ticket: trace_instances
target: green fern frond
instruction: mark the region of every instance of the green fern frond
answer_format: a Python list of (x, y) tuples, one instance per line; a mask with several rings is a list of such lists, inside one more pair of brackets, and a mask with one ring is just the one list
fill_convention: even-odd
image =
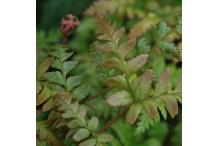
[[(101, 42), (97, 48), (98, 51), (102, 52), (102, 54), (108, 54), (110, 55), (104, 56), (105, 60), (102, 64), (106, 68), (113, 70), (117, 70), (112, 77), (109, 77), (106, 81), (106, 85), (114, 90), (114, 92), (111, 91), (107, 96), (107, 100), (108, 104), (114, 107), (119, 106), (129, 106), (129, 109), (126, 115), (126, 121), (131, 124), (135, 123), (139, 117), (140, 113), (146, 113), (147, 117), (145, 121), (145, 114), (141, 116), (141, 122), (140, 126), (141, 128), (144, 122), (144, 128), (149, 128), (149, 125), (155, 121), (159, 121), (160, 117), (158, 109), (161, 109), (162, 114), (165, 114), (165, 107), (173, 118), (178, 112), (177, 98), (174, 97), (179, 94), (174, 92), (170, 93), (169, 80), (169, 69), (166, 68), (161, 75), (157, 82), (154, 82), (153, 76), (153, 72), (151, 69), (147, 69), (144, 74), (139, 75), (140, 70), (146, 63), (148, 59), (149, 54), (142, 54), (134, 58), (130, 58), (126, 59), (126, 55), (132, 51), (135, 47), (135, 39), (131, 39), (123, 42), (121, 40), (124, 34), (124, 28), (116, 29), (115, 24), (108, 22), (101, 16), (98, 14), (96, 15), (97, 23), (97, 29), (98, 35), (97, 37)], [(161, 29), (166, 28), (165, 22), (161, 27), (159, 34), (162, 36), (165, 36), (169, 29), (165, 31)], [(157, 72), (162, 72), (163, 68)], [(140, 131), (145, 131), (143, 130), (137, 130)]]

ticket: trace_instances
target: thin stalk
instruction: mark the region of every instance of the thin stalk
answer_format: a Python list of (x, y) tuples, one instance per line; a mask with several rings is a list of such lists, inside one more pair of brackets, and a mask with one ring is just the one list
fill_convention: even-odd
[(128, 108), (126, 108), (122, 111), (110, 121), (109, 121), (105, 124), (103, 128), (96, 132), (96, 136), (97, 135), (102, 133), (108, 129), (122, 117), (123, 117), (126, 112), (127, 112)]
[(94, 96), (89, 96), (89, 97), (84, 99), (79, 102), (82, 104), (83, 104), (98, 97), (99, 97), (104, 94), (110, 89), (107, 88), (105, 89), (104, 89), (98, 94)]

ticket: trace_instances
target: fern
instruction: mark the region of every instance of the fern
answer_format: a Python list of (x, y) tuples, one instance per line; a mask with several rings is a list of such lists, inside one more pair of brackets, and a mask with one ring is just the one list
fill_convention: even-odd
[[(64, 48), (60, 49), (58, 49), (51, 53), (52, 57), (49, 58), (39, 65), (38, 72), (39, 70), (38, 77), (38, 82), (37, 86), (39, 91), (38, 90), (38, 94), (40, 90), (40, 88), (43, 88), (41, 92), (37, 97), (37, 104), (38, 106), (42, 104), (43, 104), (42, 109), (44, 112), (49, 111), (52, 107), (52, 99), (51, 97), (60, 92), (67, 92), (73, 94), (72, 90), (80, 85), (81, 81), (81, 77), (77, 75), (78, 76), (74, 76), (70, 75), (70, 71), (75, 68), (76, 64), (77, 66), (77, 61), (72, 61), (68, 59), (73, 55), (73, 52), (69, 52)], [(54, 70), (54, 69), (57, 71), (53, 71), (45, 72), (48, 70), (49, 66)], [(76, 98), (82, 98), (80, 97), (76, 96), (78, 97)]]
[[(57, 110), (60, 111), (62, 119), (60, 120), (63, 120), (57, 124), (55, 128), (59, 128), (63, 126), (67, 126), (69, 129), (68, 133), (66, 134), (66, 138), (74, 137), (73, 138), (74, 141), (79, 142), (83, 141), (83, 142), (79, 144), (82, 146), (86, 144), (87, 143), (102, 143), (106, 142), (112, 138), (110, 135), (106, 134), (97, 134), (97, 132), (99, 124), (99, 120), (94, 116), (89, 119), (89, 121), (86, 117), (87, 109), (85, 106), (79, 105), (78, 101), (77, 101), (73, 103), (71, 102), (72, 98), (71, 97), (63, 96), (56, 96), (54, 101), (58, 108)], [(47, 119), (49, 120), (53, 120), (56, 118), (51, 116)], [(108, 136), (103, 140), (102, 136)], [(93, 137), (95, 140), (95, 142), (92, 141)], [(91, 138), (87, 140), (90, 136)], [(51, 122), (55, 123), (54, 121)]]
[[(133, 38), (123, 42), (121, 42), (121, 38), (124, 34), (124, 28), (115, 29), (115, 24), (107, 22), (101, 15), (97, 15), (97, 30), (98, 34), (97, 38), (103, 42), (96, 48), (103, 53), (105, 61), (102, 62), (102, 65), (107, 68), (114, 72), (111, 77), (106, 80), (106, 85), (111, 88), (107, 96), (107, 100), (108, 104), (114, 107), (121, 106), (128, 106), (128, 111), (126, 115), (126, 121), (130, 124), (135, 123), (142, 112), (146, 112), (148, 119), (144, 120), (145, 113), (142, 117), (139, 125), (142, 127), (141, 125), (148, 128), (150, 124), (156, 121), (159, 121), (160, 119), (158, 108), (160, 108), (162, 113), (165, 114), (164, 109), (165, 107), (170, 114), (173, 119), (178, 112), (178, 107), (177, 100), (176, 96), (180, 94), (180, 91), (176, 92), (170, 92), (169, 86), (169, 69), (165, 69), (157, 82), (154, 82), (153, 76), (153, 72), (151, 69), (147, 69), (143, 74), (139, 74), (141, 68), (145, 65), (148, 60), (148, 54), (141, 54), (133, 58), (128, 58), (127, 60), (127, 56), (135, 47), (136, 41), (137, 40)], [(163, 37), (169, 30), (162, 31), (158, 33)], [(162, 27), (167, 27), (164, 23)], [(144, 126), (142, 123), (143, 120)]]
[[(87, 109), (83, 106), (79, 106), (78, 101), (72, 104), (71, 101), (72, 99), (77, 100), (82, 97), (75, 96), (76, 91), (79, 87), (72, 92), (73, 88), (78, 86), (81, 81), (81, 76), (69, 76), (69, 72), (74, 68), (77, 62), (73, 61), (66, 61), (71, 57), (73, 53), (71, 52), (66, 52), (65, 49), (60, 49), (51, 53), (53, 57), (46, 59), (43, 63), (39, 65), (38, 70), (38, 89), (37, 104), (38, 106), (42, 105), (42, 111), (45, 112), (52, 110), (48, 117), (48, 122), (52, 124), (51, 128), (58, 132), (64, 133), (61, 131), (64, 126), (68, 128), (65, 138), (73, 137), (73, 140), (77, 142), (81, 142), (80, 146), (87, 145), (96, 144), (100, 145), (102, 143), (108, 142), (112, 138), (110, 135), (102, 133), (100, 134), (92, 134), (97, 132), (98, 124), (98, 120), (95, 116), (88, 120), (85, 118)], [(54, 138), (54, 134), (50, 131), (43, 125), (40, 123), (36, 125), (39, 127), (39, 135), (48, 133), (46, 137), (50, 143), (57, 146), (61, 144), (56, 141), (56, 138)], [(53, 68), (59, 71), (46, 72), (49, 68)], [(41, 141), (45, 139), (45, 137), (40, 137)], [(86, 139), (91, 136), (94, 138)], [(43, 90), (41, 85), (43, 85)]]
[[(69, 32), (81, 23), (78, 19), (72, 27), (73, 19), (63, 19), (61, 25), (61, 29), (63, 40), (63, 45), (54, 45), (52, 49), (47, 50), (44, 61), (40, 60), (37, 66), (36, 102), (37, 114), (37, 146), (71, 146), (75, 145), (84, 146), (96, 146), (113, 145), (118, 146), (125, 145), (150, 145), (155, 144), (160, 145), (160, 142), (153, 138), (143, 139), (143, 135), (163, 119), (171, 118), (175, 118), (179, 111), (178, 103), (182, 103), (181, 86), (181, 70), (176, 67), (181, 60), (181, 29), (182, 31), (181, 17), (177, 17), (177, 21), (165, 21), (155, 9), (160, 7), (156, 2), (146, 1), (145, 9), (137, 6), (137, 0), (126, 1), (124, 0), (97, 0), (85, 13), (85, 15), (92, 15), (96, 14), (96, 28), (97, 40), (91, 45), (89, 54), (82, 54), (78, 49), (74, 50), (79, 54), (74, 55), (74, 53), (67, 43)], [(111, 15), (117, 13), (119, 17), (130, 19), (137, 17), (134, 22), (126, 27), (118, 28), (116, 24), (108, 20), (99, 13), (104, 15), (109, 13)], [(64, 32), (65, 20), (71, 27)], [(75, 34), (78, 35), (84, 29), (85, 25)], [(90, 28), (94, 27), (94, 23), (90, 23)], [(140, 141), (136, 144), (133, 140)], [(92, 36), (92, 40), (96, 39)], [(150, 12), (145, 14), (145, 11)]]
[[(87, 121), (86, 116), (85, 118), (87, 109), (83, 106), (79, 106), (78, 101), (71, 103), (71, 99), (77, 100), (82, 97), (75, 96), (76, 90), (80, 87), (73, 89), (80, 84), (81, 78), (80, 76), (68, 76), (69, 72), (74, 68), (77, 62), (73, 61), (66, 61), (71, 57), (73, 53), (71, 52), (66, 52), (63, 48), (52, 53), (55, 59), (49, 58), (39, 66), (39, 71), (38, 76), (39, 80), (42, 80), (39, 85), (38, 90), (40, 90), (40, 85), (43, 84), (45, 88), (41, 89), (41, 93), (37, 97), (37, 106), (42, 105), (42, 111), (45, 112), (52, 110), (48, 117), (48, 122), (52, 124), (52, 128), (59, 133), (63, 134), (61, 131), (63, 127), (68, 127), (67, 133), (63, 132), (66, 138), (73, 137), (73, 140), (77, 142), (81, 142), (80, 146), (87, 145), (93, 143), (93, 145), (100, 143), (99, 144), (107, 142), (112, 138), (110, 135), (102, 133), (103, 134), (92, 134), (97, 132), (98, 124), (99, 120), (95, 117), (93, 117)], [(51, 144), (56, 144), (55, 137), (54, 139), (52, 135), (48, 137)], [(59, 71), (46, 72), (49, 68), (49, 66), (52, 68), (56, 69)], [(45, 133), (44, 127), (39, 127), (39, 132), (42, 131), (41, 133)], [(91, 136), (94, 137), (90, 139), (86, 139)], [(50, 134), (49, 130), (47, 133)], [(43, 140), (45, 138), (40, 138)], [(71, 91), (74, 89), (74, 92)]]

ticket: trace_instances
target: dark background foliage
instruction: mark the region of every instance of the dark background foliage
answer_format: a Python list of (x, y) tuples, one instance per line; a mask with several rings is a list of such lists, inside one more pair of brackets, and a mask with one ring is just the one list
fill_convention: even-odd
[(85, 10), (94, 0), (57, 0), (37, 0), (37, 29), (40, 29), (47, 30), (55, 28), (59, 25), (61, 18), (67, 14), (71, 13), (75, 15), (79, 18), (83, 17), (82, 16), (82, 14)]

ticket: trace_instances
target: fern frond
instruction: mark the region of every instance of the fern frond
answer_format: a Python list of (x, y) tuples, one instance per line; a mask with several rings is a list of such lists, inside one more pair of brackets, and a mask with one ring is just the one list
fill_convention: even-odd
[[(97, 48), (104, 55), (103, 57), (105, 61), (102, 63), (104, 67), (110, 70), (116, 70), (113, 75), (106, 80), (106, 85), (112, 89), (106, 97), (108, 104), (114, 107), (119, 106), (128, 106), (129, 108), (126, 115), (126, 121), (131, 124), (135, 123), (141, 114), (141, 121), (138, 125), (144, 128), (138, 128), (143, 130), (137, 130), (140, 131), (145, 131), (142, 129), (149, 128), (150, 124), (160, 120), (160, 115), (158, 109), (161, 109), (162, 114), (165, 114), (165, 107), (173, 119), (178, 112), (178, 106), (176, 97), (178, 92), (171, 92), (171, 89), (169, 85), (169, 69), (165, 69), (160, 77), (156, 83), (154, 80), (153, 75), (153, 71), (150, 69), (145, 70), (145, 73), (141, 74), (140, 70), (146, 63), (149, 58), (147, 54), (141, 54), (133, 58), (126, 58), (126, 56), (134, 50), (135, 46), (135, 38), (132, 38), (126, 41), (122, 42), (121, 39), (124, 35), (124, 28), (116, 29), (115, 24), (111, 23), (106, 20), (101, 16), (98, 13), (96, 17), (97, 21), (97, 29), (98, 35), (97, 37), (101, 42)], [(167, 33), (162, 31), (161, 33)], [(144, 119), (146, 114), (146, 120)]]
[[(66, 133), (66, 138), (68, 138), (72, 137), (74, 141), (79, 142), (81, 142), (80, 146), (85, 145), (89, 142), (91, 146), (91, 143), (104, 143), (110, 141), (109, 137), (108, 139), (109, 134), (107, 137), (102, 137), (102, 134), (100, 134), (100, 135), (96, 133), (98, 129), (99, 125), (99, 120), (94, 116), (92, 116), (89, 120), (86, 115), (87, 111), (87, 110), (84, 106), (79, 104), (78, 101), (72, 103), (71, 100), (73, 98), (67, 98), (63, 96), (56, 96), (54, 103), (58, 106), (57, 109), (61, 114), (61, 116), (63, 119), (59, 125), (66, 126), (69, 130), (67, 134)], [(90, 138), (89, 139), (83, 142), (82, 141), (86, 139), (88, 138)], [(94, 137), (95, 141), (92, 140)], [(58, 124), (56, 127), (58, 128)]]

